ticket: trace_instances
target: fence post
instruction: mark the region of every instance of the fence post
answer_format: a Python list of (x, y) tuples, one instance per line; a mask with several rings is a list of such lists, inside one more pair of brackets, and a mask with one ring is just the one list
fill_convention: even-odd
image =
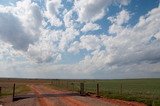
[[(151, 98), (153, 98), (152, 102), (152, 106), (155, 106), (155, 100), (154, 102), (155, 97), (154, 94), (156, 93), (153, 93), (153, 97)], [(154, 91), (153, 90), (153, 92), (154, 92)]]
[(84, 89), (84, 83), (80, 83), (80, 95), (84, 95), (85, 94)]
[(152, 104), (152, 106), (155, 106), (155, 103), (153, 99)]
[(68, 80), (67, 82), (67, 90), (68, 88)]
[(58, 80), (58, 87), (62, 86), (60, 84), (60, 80)]
[(99, 84), (97, 82), (97, 97), (100, 97), (99, 92)]
[(13, 92), (12, 101), (14, 101), (15, 91), (15, 83), (13, 86)]
[(74, 92), (74, 83), (73, 82), (71, 83), (72, 87), (72, 92)]
[(0, 86), (0, 97), (1, 95), (2, 91), (1, 93), (2, 88)]
[(122, 96), (122, 84), (121, 82), (120, 89), (120, 93)]

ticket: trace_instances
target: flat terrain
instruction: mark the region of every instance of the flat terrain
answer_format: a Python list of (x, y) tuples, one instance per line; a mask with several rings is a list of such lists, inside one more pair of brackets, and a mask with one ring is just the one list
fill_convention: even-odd
[[(62, 80), (58, 79), (54, 80), (48, 79), (45, 80), (43, 79), (0, 79), (0, 87), (2, 87), (2, 90), (0, 96), (0, 104), (7, 106), (60, 106), (112, 106), (144, 106), (144, 104), (148, 105), (149, 106), (153, 105), (156, 106), (160, 106), (160, 79), (142, 79), (110, 80)], [(13, 84), (16, 83), (16, 97), (30, 97), (25, 99), (21, 99), (17, 101), (12, 102), (12, 94)], [(78, 92), (80, 91), (80, 83), (84, 83), (85, 87), (84, 85), (85, 92), (88, 96), (80, 96)], [(100, 94), (101, 98), (97, 98), (96, 95), (96, 85), (99, 84)]]
[(31, 93), (35, 94), (35, 97), (26, 99), (22, 99), (14, 102), (11, 101), (11, 97), (8, 97), (4, 99), (1, 99), (1, 103), (2, 102), (4, 106), (145, 106), (144, 104), (133, 102), (129, 102), (117, 100), (100, 98), (84, 96), (79, 96), (79, 94), (74, 92), (64, 91), (57, 90), (47, 87), (46, 86), (41, 84), (42, 85), (32, 84), (33, 85), (28, 85), (31, 89), (31, 91), (33, 91), (28, 94), (25, 95), (33, 94)]

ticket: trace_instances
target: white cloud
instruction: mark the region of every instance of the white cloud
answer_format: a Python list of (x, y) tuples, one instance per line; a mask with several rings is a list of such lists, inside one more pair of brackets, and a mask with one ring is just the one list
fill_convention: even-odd
[(37, 38), (40, 33), (39, 32), (39, 30), (42, 26), (41, 23), (42, 25), (42, 20), (43, 18), (40, 8), (37, 4), (33, 3), (29, 0), (25, 0), (23, 1), (19, 1), (17, 2), (15, 7), (12, 7), (11, 13), (16, 15), (19, 19), (19, 20), (25, 28), (23, 29), (28, 33), (30, 33), (33, 37)]
[(2, 39), (9, 43), (13, 45), (14, 48), (20, 50), (25, 50), (25, 52), (28, 48), (29, 44), (35, 42), (38, 38), (40, 34), (39, 31), (40, 27), (41, 29), (42, 19), (42, 15), (40, 9), (37, 5), (33, 3), (32, 4), (30, 0), (25, 1), (26, 0), (22, 1), (18, 1), (15, 6), (0, 6), (0, 12), (1, 16), (0, 21), (1, 24), (0, 25), (1, 29), (0, 33), (1, 39)]
[(63, 24), (61, 20), (55, 16), (53, 16), (49, 18), (48, 22), (50, 22), (52, 26), (57, 26), (58, 27), (63, 25), (61, 24)]
[(72, 27), (68, 28), (66, 28), (66, 30), (62, 32), (62, 37), (59, 44), (59, 49), (63, 52), (67, 50), (70, 44), (70, 43), (74, 41), (75, 37), (79, 35), (79, 31), (75, 29)]
[(79, 16), (79, 20), (83, 22), (86, 22), (93, 21), (93, 22), (102, 18), (103, 18), (103, 17), (106, 13), (105, 9), (109, 7), (110, 5), (114, 3), (118, 3), (122, 5), (127, 5), (129, 2), (129, 0), (99, 0), (98, 2), (95, 0), (75, 0), (75, 8), (74, 8), (77, 12)]
[(61, 8), (62, 7), (61, 2), (61, 0), (50, 0), (52, 1), (47, 1), (46, 7), (47, 5), (47, 10), (52, 16), (58, 14), (59, 14), (59, 8)]
[[(156, 8), (155, 8), (145, 16), (141, 17), (139, 21), (135, 26), (131, 27), (127, 27), (123, 26), (124, 23), (128, 23), (126, 22), (131, 18), (128, 12), (126, 10), (125, 12), (129, 18), (124, 19), (123, 14), (120, 14), (125, 11), (123, 9), (117, 16), (112, 18), (115, 21), (111, 20), (112, 24), (110, 27), (114, 26), (120, 28), (120, 32), (114, 29), (114, 34), (117, 36), (113, 36), (99, 35), (99, 37), (95, 37), (91, 35), (82, 36), (79, 42), (77, 41), (71, 44), (71, 47), (69, 48), (69, 52), (78, 53), (81, 49), (85, 49), (89, 51), (92, 50), (90, 54), (86, 55), (84, 59), (83, 60), (79, 62), (79, 64), (83, 65), (84, 70), (85, 68), (86, 73), (89, 73), (97, 78), (100, 78), (100, 76), (104, 78), (112, 78), (108, 76), (105, 75), (110, 75), (115, 78), (125, 77), (123, 76), (125, 75), (129, 77), (149, 77), (151, 73), (154, 74), (150, 77), (156, 77), (157, 75), (153, 73), (158, 73), (159, 71), (160, 61), (159, 63), (160, 57), (159, 53), (160, 51), (160, 42), (159, 44), (160, 38), (159, 40), (160, 32), (159, 28), (160, 23), (159, 19), (160, 15), (159, 13), (160, 9)], [(156, 38), (156, 39), (153, 43), (149, 43), (149, 39), (153, 36), (157, 37)], [(99, 48), (104, 47), (102, 50)], [(124, 73), (123, 75), (119, 73)], [(133, 74), (136, 73), (138, 74)]]
[(33, 43), (33, 41), (31, 37), (31, 35), (27, 34), (24, 30), (24, 28), (18, 18), (19, 17), (17, 17), (10, 13), (0, 13), (0, 38), (6, 42), (10, 43), (12, 46), (13, 44), (13, 48), (20, 50), (26, 50), (28, 49), (28, 45), (31, 43)]
[(110, 34), (114, 33), (118, 33), (122, 32), (123, 29), (124, 31), (123, 24), (124, 24), (128, 22), (130, 18), (130, 15), (128, 11), (124, 10), (122, 10), (119, 14), (118, 13), (116, 17), (108, 17), (108, 20), (110, 20), (112, 25), (109, 27), (109, 33), (112, 33)]
[[(55, 44), (53, 42), (57, 39), (59, 39), (60, 38), (56, 36), (59, 34), (55, 33), (48, 33), (51, 34), (51, 35), (47, 36), (44, 36), (44, 34), (48, 34), (45, 32), (45, 29), (42, 29), (42, 21), (44, 21), (43, 18), (42, 13), (38, 5), (34, 3), (33, 3), (29, 0), (26, 0), (22, 1), (18, 1), (15, 6), (0, 6), (0, 31), (0, 39), (8, 43), (13, 46), (14, 49), (25, 51), (29, 58), (36, 61), (37, 62), (45, 62), (52, 61), (52, 58), (54, 62), (56, 57), (57, 58), (56, 62), (57, 61), (60, 60), (60, 56), (57, 51), (53, 50), (56, 46), (55, 47), (51, 44)], [(53, 20), (56, 21), (58, 24), (58, 21), (57, 20)], [(57, 35), (53, 35), (52, 34), (57, 34)], [(57, 56), (59, 57), (58, 59)]]
[(34, 22), (34, 28), (37, 28), (36, 30), (36, 32), (38, 28), (39, 30), (40, 25), (41, 27), (42, 22), (42, 18), (43, 18), (39, 7), (38, 6), (38, 5), (33, 3), (32, 5), (31, 3), (31, 7), (30, 7), (32, 12), (31, 13), (31, 17), (33, 17), (33, 21), (31, 22)]
[[(119, 70), (123, 70), (129, 73), (131, 71), (129, 70), (136, 71), (141, 71), (147, 72), (152, 70), (145, 68), (142, 67), (147, 67), (153, 65), (154, 63), (154, 67), (160, 67), (159, 66), (160, 62), (159, 64), (160, 56), (159, 54), (160, 50), (159, 44), (160, 39), (157, 37), (155, 42), (151, 43), (149, 43), (149, 41), (150, 37), (154, 35), (156, 36), (160, 36), (159, 33), (160, 22), (159, 20), (160, 14), (157, 12), (160, 11), (160, 9), (159, 8), (155, 8), (144, 17), (142, 18), (141, 16), (140, 20), (135, 26), (128, 28), (115, 24), (116, 27), (116, 25), (121, 27), (121, 31), (114, 33), (117, 35), (115, 36), (101, 36), (101, 40), (106, 48), (106, 49), (107, 50), (103, 51), (103, 55), (99, 55), (100, 51), (93, 54), (92, 55), (89, 59), (87, 58), (81, 62), (90, 63), (95, 61), (95, 63), (93, 63), (97, 65), (92, 67), (98, 67), (98, 63), (100, 66), (100, 70), (104, 71), (105, 70), (110, 70), (114, 71)], [(130, 65), (134, 65), (134, 69), (131, 69)], [(114, 69), (111, 67), (122, 67), (120, 68), (114, 68)], [(156, 72), (160, 71), (155, 68)]]
[(50, 0), (52, 1), (47, 1), (46, 5), (47, 11), (45, 11), (45, 15), (48, 19), (48, 22), (50, 22), (52, 26), (61, 26), (62, 25), (62, 21), (57, 17), (60, 13), (59, 9), (62, 8), (61, 0)]
[(60, 41), (61, 35), (60, 37), (60, 32), (56, 31), (43, 31), (43, 32), (40, 38), (39, 37), (39, 41), (35, 42), (32, 46), (31, 44), (29, 45), (28, 54), (30, 57), (32, 59), (39, 63), (43, 63), (47, 62), (45, 63), (52, 62), (57, 62), (61, 60), (61, 54), (59, 52), (58, 43), (56, 42)]
[(64, 14), (64, 19), (65, 27), (68, 27), (66, 28), (73, 26), (74, 22), (72, 18), (73, 12), (72, 10), (68, 11)]
[(74, 54), (79, 53), (80, 49), (80, 46), (78, 41), (73, 42), (70, 46), (70, 49), (69, 47), (67, 51), (71, 53), (76, 53)]
[(101, 46), (101, 40), (97, 37), (93, 35), (85, 35), (87, 36), (82, 36), (80, 37), (80, 41), (78, 41), (80, 42), (76, 41), (71, 44), (69, 50), (68, 48), (68, 52), (78, 53), (80, 50), (84, 49), (88, 51), (95, 50), (100, 50)]
[(96, 0), (87, 0), (89, 1), (83, 0), (76, 0), (75, 3), (75, 9), (76, 9), (79, 16), (79, 20), (82, 21), (86, 22), (91, 21), (95, 21), (102, 18), (105, 14), (104, 10), (106, 5), (110, 5), (112, 1), (111, 0), (105, 1), (107, 0), (99, 0), (97, 3)]
[[(82, 60), (77, 64), (75, 64), (76, 68), (77, 69), (81, 70), (85, 70), (86, 73), (90, 73), (90, 75), (95, 77), (98, 78), (121, 78), (126, 76), (131, 78), (146, 77), (155, 77), (160, 76), (155, 73), (160, 73), (159, 69), (160, 67), (160, 54), (159, 56), (160, 48), (160, 38), (159, 40), (160, 32), (159, 28), (160, 23), (159, 19), (160, 15), (159, 13), (160, 9), (156, 8), (151, 11), (145, 16), (141, 17), (139, 21), (135, 26), (131, 27), (125, 27), (123, 26), (123, 22), (128, 22), (126, 21), (121, 22), (118, 24), (119, 22), (112, 23), (116, 26), (116, 25), (120, 27), (121, 27), (121, 31), (117, 32), (115, 36), (111, 36), (101, 35), (97, 37), (90, 35), (82, 36), (79, 41), (75, 41), (68, 50), (69, 52), (78, 53), (81, 49), (85, 49), (89, 51), (92, 50), (90, 54), (86, 55), (84, 59)], [(150, 43), (149, 44), (149, 40), (152, 36), (156, 36), (156, 40), (154, 42)], [(101, 50), (102, 45), (106, 47), (105, 48)], [(117, 14), (117, 17), (119, 17), (119, 14)], [(79, 68), (83, 66), (83, 69)], [(115, 20), (118, 20), (115, 18), (114, 16)]]
[[(112, 76), (124, 77), (121, 73), (125, 75), (138, 77), (139, 76), (133, 73), (137, 73), (141, 76), (149, 76), (150, 73), (159, 73), (160, 63), (160, 54), (159, 56), (160, 48), (160, 9), (156, 8), (150, 11), (147, 15), (141, 16), (138, 23), (133, 26), (128, 26), (128, 23), (131, 17), (130, 12), (123, 10), (113, 17), (109, 17), (111, 24), (109, 27), (108, 35), (82, 35), (80, 31), (84, 32), (102, 29), (100, 25), (94, 22), (102, 18), (107, 12), (105, 11), (109, 6), (114, 4), (127, 5), (131, 0), (102, 0), (98, 1), (92, 0), (84, 1), (86, 0), (75, 0), (72, 9), (68, 10), (63, 7), (60, 0), (47, 1), (46, 5), (47, 9), (43, 12), (37, 4), (27, 0), (17, 2), (15, 6), (0, 6), (0, 59), (1, 75), (7, 76), (6, 72), (2, 70), (7, 70), (8, 76), (12, 75), (16, 76), (21, 75), (24, 77), (32, 72), (29, 70), (35, 70), (30, 77), (56, 77), (61, 75), (61, 78), (68, 78), (68, 76), (75, 76), (77, 79), (77, 73), (79, 78), (101, 78), (99, 77), (107, 78), (107, 75)], [(75, 56), (79, 55), (81, 56), (73, 59), (78, 60), (78, 62), (64, 65), (60, 63), (61, 59), (63, 62), (63, 55), (68, 52)], [(65, 27), (62, 29), (54, 30), (42, 28), (49, 23), (53, 26), (60, 26)], [(151, 38), (155, 38), (153, 42), (149, 42)], [(11, 64), (7, 65), (9, 61)], [(24, 71), (18, 72), (23, 69)]]
[(116, 23), (118, 25), (124, 25), (122, 24), (127, 23), (130, 18), (130, 15), (128, 11), (124, 10), (123, 10), (115, 17), (108, 17), (108, 18), (112, 23)]
[(100, 39), (98, 37), (89, 35), (87, 36), (82, 36), (80, 39), (80, 44), (81, 48), (88, 50), (95, 50), (100, 49), (101, 45)]
[(86, 25), (84, 25), (84, 27), (80, 30), (83, 32), (93, 31), (101, 29), (100, 25), (93, 23), (86, 23)]
[(129, 4), (131, 0), (114, 0), (117, 2), (122, 5), (128, 5)]

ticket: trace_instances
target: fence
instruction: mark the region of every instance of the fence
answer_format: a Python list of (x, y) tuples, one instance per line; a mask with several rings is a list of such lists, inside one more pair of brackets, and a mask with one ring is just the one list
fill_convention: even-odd
[[(3, 97), (10, 95), (12, 95), (12, 101), (19, 100), (18, 95), (22, 95), (22, 96), (26, 94), (24, 93), (30, 91), (30, 90), (26, 85), (22, 84), (17, 84), (11, 83), (9, 84), (0, 84), (0, 98)], [(26, 95), (24, 98), (28, 98)], [(20, 98), (23, 99), (23, 97)]]
[(13, 89), (13, 84), (11, 85), (4, 84), (6, 85), (2, 84), (4, 85), (0, 85), (0, 97), (3, 96), (12, 95), (13, 91), (12, 93)]
[[(58, 88), (59, 89), (65, 89), (79, 92), (84, 95), (84, 94), (91, 95), (95, 95), (98, 97), (103, 96), (103, 97), (120, 99), (132, 101), (143, 102), (149, 105), (156, 106), (160, 106), (160, 80), (156, 81), (144, 80), (53, 80), (51, 85)], [(82, 93), (83, 91), (84, 93)]]
[[(142, 80), (60, 80), (56, 79), (58, 80), (52, 80), (50, 83), (51, 86), (56, 87), (59, 89), (65, 89), (69, 90), (73, 92), (78, 92), (82, 95), (94, 95), (98, 97), (102, 97), (101, 96), (109, 98), (114, 98), (126, 100), (141, 102), (145, 103), (151, 106), (160, 106), (160, 79), (155, 79), (151, 80), (146, 79)], [(0, 96), (11, 95), (13, 94), (13, 84), (14, 83), (10, 84), (6, 83), (8, 84), (0, 84)], [(17, 85), (15, 87), (15, 95), (20, 93), (21, 91), (22, 93), (22, 87), (24, 90), (25, 86), (21, 86)]]

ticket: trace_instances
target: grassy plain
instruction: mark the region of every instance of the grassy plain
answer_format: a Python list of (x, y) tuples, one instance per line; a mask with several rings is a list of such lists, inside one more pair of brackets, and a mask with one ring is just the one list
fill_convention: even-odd
[(81, 80), (55, 79), (12, 79), (0, 78), (0, 87), (2, 87), (2, 89), (0, 97), (1, 98), (8, 95), (12, 95), (13, 84), (15, 83), (16, 85), (16, 94), (24, 94), (30, 92), (30, 88), (26, 85), (31, 84), (46, 84), (46, 85), (54, 88), (67, 90), (76, 91), (80, 92), (80, 83), (84, 83), (85, 85), (85, 92), (88, 93), (88, 92), (91, 93), (96, 94), (96, 84), (98, 83), (100, 86), (100, 95), (107, 98), (119, 99), (123, 100), (132, 101), (142, 102), (148, 105), (149, 106), (160, 106), (160, 78), (158, 79), (131, 79), (111, 80)]

